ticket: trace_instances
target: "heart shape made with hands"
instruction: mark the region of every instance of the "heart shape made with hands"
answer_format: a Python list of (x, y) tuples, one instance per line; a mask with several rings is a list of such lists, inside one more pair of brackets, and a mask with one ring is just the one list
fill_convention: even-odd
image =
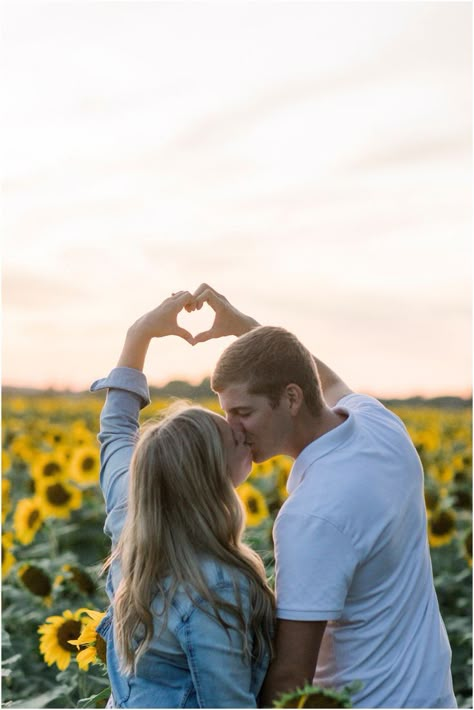
[(184, 308), (178, 313), (177, 320), (178, 326), (185, 329), (194, 337), (203, 332), (211, 329), (215, 321), (216, 313), (208, 304), (204, 303), (201, 309), (193, 311), (189, 313)]

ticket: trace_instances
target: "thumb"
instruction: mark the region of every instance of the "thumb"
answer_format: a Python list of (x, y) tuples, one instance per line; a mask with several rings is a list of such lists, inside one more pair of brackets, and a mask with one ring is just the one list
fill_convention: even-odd
[(186, 330), (182, 328), (178, 327), (175, 331), (174, 334), (175, 334), (187, 341), (189, 344), (193, 345), (194, 343), (194, 339), (192, 335)]
[(209, 331), (204, 331), (198, 334), (194, 337), (194, 344), (205, 342), (215, 337), (215, 335), (212, 330), (207, 330)]

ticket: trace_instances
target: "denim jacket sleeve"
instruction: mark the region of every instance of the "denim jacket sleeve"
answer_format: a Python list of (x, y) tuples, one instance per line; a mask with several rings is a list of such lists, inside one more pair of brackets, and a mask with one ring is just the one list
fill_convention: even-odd
[[(217, 620), (211, 606), (206, 602), (201, 602), (201, 606), (209, 612), (210, 616), (195, 605), (190, 613), (183, 618), (183, 623), (177, 631), (177, 636), (186, 654), (196, 694), (197, 706), (201, 708), (257, 708), (253, 664), (245, 658), (243, 651), (243, 641), (241, 632), (231, 628), (226, 631)], [(225, 589), (219, 589), (219, 595), (235, 602), (233, 589), (227, 585)], [(221, 616), (228, 622), (236, 626), (236, 618), (227, 612), (221, 612)], [(248, 607), (248, 594), (242, 600), (244, 607)]]
[(141, 371), (126, 367), (117, 367), (112, 370), (108, 377), (97, 380), (90, 387), (91, 392), (108, 388), (106, 400), (100, 416), (100, 431), (98, 438), (101, 446), (100, 453), (101, 468), (100, 473), (100, 484), (105, 500), (107, 517), (104, 531), (112, 538), (113, 547), (117, 542), (126, 516), (129, 473), (130, 462), (137, 439), (139, 426), (139, 410), (151, 402), (145, 375)]

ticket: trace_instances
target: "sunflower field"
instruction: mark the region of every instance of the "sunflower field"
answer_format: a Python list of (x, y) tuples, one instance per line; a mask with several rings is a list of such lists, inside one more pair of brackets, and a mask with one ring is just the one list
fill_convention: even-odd
[[(104, 577), (99, 573), (110, 550), (103, 528), (105, 517), (104, 505), (99, 485), (99, 451), (96, 438), (103, 396), (87, 394), (17, 396), (9, 393), (3, 397), (2, 468), (2, 664), (3, 704), (8, 707), (104, 707), (109, 694), (104, 643), (95, 630), (107, 607)], [(413, 408), (393, 408), (406, 424), (424, 465), (428, 532), (437, 594), (453, 652), (452, 668), (455, 692), (460, 707), (472, 707), (472, 581), (472, 453), (470, 409)], [(271, 582), (273, 578), (274, 564), (271, 532), (274, 519), (286, 496), (286, 484), (292, 460), (278, 457), (254, 466), (250, 478), (237, 489), (247, 512), (247, 541), (263, 558)], [(145, 409), (142, 420), (155, 415), (170, 402), (161, 398)], [(220, 412), (217, 400), (209, 399), (199, 403)]]

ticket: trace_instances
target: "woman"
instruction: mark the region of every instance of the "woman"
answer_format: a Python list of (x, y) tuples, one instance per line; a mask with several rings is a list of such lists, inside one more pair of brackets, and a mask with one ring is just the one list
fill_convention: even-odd
[(271, 632), (274, 609), (273, 594), (267, 584), (263, 565), (257, 554), (241, 542), (244, 521), (242, 506), (234, 489), (248, 476), (252, 464), (250, 451), (239, 432), (234, 434), (224, 418), (200, 407), (173, 407), (160, 422), (146, 423), (139, 436), (138, 411), (150, 402), (146, 379), (142, 371), (151, 338), (175, 334), (193, 343), (191, 334), (177, 326), (177, 314), (193, 300), (190, 292), (179, 292), (139, 319), (129, 329), (118, 365), (107, 378), (94, 382), (90, 390), (109, 389), (101, 417), (101, 484), (106, 504), (106, 532), (112, 539), (112, 555), (108, 562), (107, 590), (112, 604), (97, 630), (107, 641), (107, 663), (114, 704), (119, 707), (254, 707), (271, 655)]

